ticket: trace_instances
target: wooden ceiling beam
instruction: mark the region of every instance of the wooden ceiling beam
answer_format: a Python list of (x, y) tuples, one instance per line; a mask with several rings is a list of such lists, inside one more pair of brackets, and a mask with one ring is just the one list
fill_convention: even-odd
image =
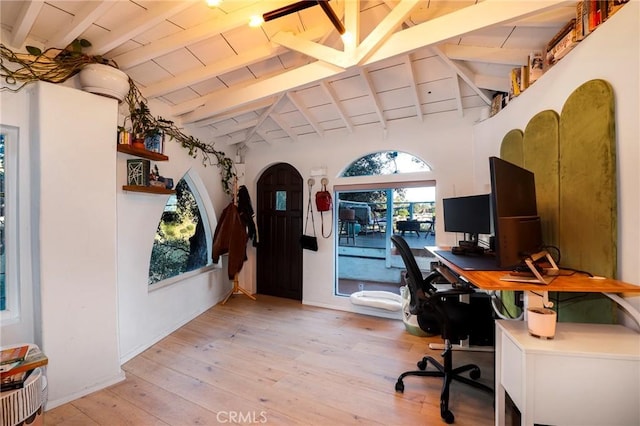
[(249, 142), (250, 138), (256, 133), (257, 133), (258, 129), (274, 110), (276, 107), (282, 100), (285, 96), (285, 92), (279, 95), (279, 96), (260, 116), (255, 124), (251, 130), (247, 133), (246, 137), (246, 141)]
[(299, 112), (311, 126), (314, 130), (319, 136), (323, 136), (324, 132), (317, 122), (313, 117), (308, 109), (305, 105), (301, 103), (297, 96), (294, 92), (287, 92), (286, 95), (293, 105), (297, 108)]
[(432, 46), (431, 50), (432, 49), (440, 58), (448, 66), (471, 87), (473, 91), (477, 93), (480, 98), (488, 105), (491, 105), (491, 100), (480, 88), (475, 85), (474, 78), (474, 74), (460, 63), (455, 63), (450, 59), (446, 56), (440, 48), (436, 46)]
[(253, 119), (255, 120), (250, 120), (235, 124), (235, 125), (216, 128), (212, 133), (212, 137), (217, 138), (226, 135), (233, 134), (252, 127), (256, 125), (259, 119)]
[(363, 79), (365, 83), (365, 87), (369, 95), (372, 99), (375, 111), (382, 126), (386, 131), (387, 127), (387, 124), (378, 94), (375, 91), (373, 83), (369, 74), (366, 69), (362, 68), (360, 71), (360, 74)]
[(63, 27), (45, 43), (45, 48), (56, 47), (66, 47), (77, 38), (86, 30), (100, 17), (106, 12), (113, 7), (116, 3), (112, 1), (101, 1), (97, 1), (85, 2), (81, 8), (76, 14), (70, 24)]
[(265, 142), (270, 145), (273, 143), (273, 139), (269, 137), (268, 132), (259, 129), (255, 131), (264, 141)]
[(444, 44), (440, 46), (443, 53), (450, 59), (457, 60), (498, 64), (518, 66), (519, 65), (526, 65), (528, 61), (528, 57), (532, 50), (501, 48), (494, 48), (475, 46), (469, 46), (449, 44)]
[[(257, 82), (239, 89), (227, 89), (215, 92), (196, 101), (205, 105), (193, 109), (182, 117), (183, 122), (190, 123), (208, 118), (221, 113), (252, 103), (265, 97), (272, 96), (298, 87), (325, 79), (340, 73), (342, 69), (322, 61), (318, 61), (311, 64), (306, 65)], [(179, 115), (184, 105), (177, 105), (173, 110), (173, 115)]]
[(298, 137), (297, 135), (289, 125), (285, 122), (280, 115), (276, 113), (271, 113), (270, 117), (288, 136), (292, 141), (297, 142), (298, 142)]
[(269, 97), (263, 98), (251, 104), (246, 104), (229, 110), (223, 114), (219, 114), (212, 118), (205, 119), (194, 122), (194, 125), (201, 127), (210, 125), (214, 125), (219, 122), (229, 119), (233, 119), (236, 116), (255, 111), (260, 109), (269, 107), (273, 102), (273, 96)]
[(342, 104), (339, 100), (333, 89), (327, 81), (321, 81), (320, 86), (329, 98), (332, 104), (337, 110), (342, 120), (350, 133), (353, 133), (354, 129), (353, 124), (349, 118)]
[(252, 15), (260, 15), (276, 8), (290, 4), (292, 0), (275, 0), (273, 1), (262, 1), (240, 9), (222, 17), (210, 20), (191, 28), (185, 30), (171, 36), (168, 36), (143, 46), (117, 56), (112, 59), (118, 63), (121, 68), (126, 69), (143, 63), (154, 58), (170, 53), (178, 49), (201, 41), (231, 30), (243, 25), (248, 25), (249, 19)]
[[(532, 2), (506, 2), (498, 0), (486, 0), (482, 2), (393, 34), (365, 63), (372, 64), (402, 54), (406, 54), (425, 46), (444, 42), (461, 33), (467, 33), (540, 12), (566, 5), (563, 0), (548, 0)], [(238, 89), (226, 89), (202, 100), (183, 117), (188, 122), (205, 119), (268, 96), (335, 76), (343, 72), (343, 69), (322, 61), (318, 61)], [(188, 110), (181, 104), (174, 107), (174, 115), (180, 115)], [(206, 99), (206, 103), (195, 110)], [(476, 89), (481, 93), (481, 89)]]
[[(192, 2), (152, 2), (153, 6), (146, 11), (139, 18), (129, 21), (125, 21), (115, 29), (114, 29), (101, 38), (92, 42), (92, 46), (86, 52), (91, 55), (103, 55), (137, 36), (154, 27), (171, 17), (191, 6)], [(123, 65), (116, 61), (120, 67), (127, 68)]]
[(416, 84), (416, 80), (415, 73), (413, 67), (413, 63), (410, 55), (406, 55), (404, 63), (407, 71), (408, 77), (408, 81), (410, 86), (411, 92), (416, 110), (416, 115), (421, 123), (424, 119), (424, 115), (422, 111), (421, 102), (419, 98), (419, 92)]
[(527, 17), (563, 6), (568, 4), (563, 0), (518, 1), (485, 0), (481, 2), (425, 22), (402, 31), (394, 33), (371, 57), (366, 60), (365, 65), (371, 64), (399, 54), (408, 53), (426, 46), (442, 43), (452, 38), (473, 32), (483, 28), (498, 25), (510, 21)]
[(299, 37), (290, 32), (278, 32), (272, 39), (272, 41), (288, 49), (299, 52), (313, 58), (324, 61), (342, 68), (347, 68), (349, 64), (345, 55), (344, 52), (338, 50), (322, 44), (313, 42)]
[[(147, 98), (151, 98), (158, 97), (187, 86), (199, 83), (208, 79), (278, 56), (287, 52), (285, 48), (272, 43), (266, 43), (232, 57), (226, 58), (207, 66), (186, 72), (141, 89), (142, 94)], [(310, 40), (320, 39), (326, 32), (327, 26), (318, 26), (299, 34), (299, 37)]]
[(352, 65), (361, 65), (381, 46), (393, 35), (395, 30), (402, 25), (402, 24), (416, 7), (420, 2), (420, 0), (401, 0), (390, 12), (371, 32), (357, 47), (355, 51), (355, 57), (352, 58)]
[(39, 13), (44, 5), (44, 0), (34, 0), (23, 2), (23, 3), (11, 32), (11, 46), (18, 48), (22, 46), (26, 40), (28, 34), (31, 30)]

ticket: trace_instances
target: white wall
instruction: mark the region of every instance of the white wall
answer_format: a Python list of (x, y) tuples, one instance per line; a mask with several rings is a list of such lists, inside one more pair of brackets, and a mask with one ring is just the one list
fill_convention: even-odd
[(47, 371), (51, 404), (56, 405), (123, 379), (119, 358), (117, 333), (116, 252), (115, 165), (114, 159), (117, 101), (49, 83), (37, 83), (31, 102), (31, 135), (34, 152), (31, 171), (34, 200), (32, 207), (35, 220), (33, 232), (37, 237), (34, 253), (34, 286), (40, 297), (40, 337), (41, 347), (50, 360)]
[[(423, 123), (416, 118), (389, 123), (386, 135), (380, 124), (357, 128), (353, 134), (342, 131), (329, 132), (322, 137), (306, 137), (298, 142), (287, 141), (268, 145), (252, 145), (246, 154), (246, 181), (253, 200), (256, 196), (255, 191), (258, 178), (267, 167), (278, 162), (290, 162), (301, 174), (305, 184), (313, 168), (326, 167), (330, 189), (337, 184), (394, 181), (409, 179), (436, 180), (437, 207), (440, 207), (442, 197), (473, 194), (474, 147), (472, 143), (472, 129), (480, 113), (480, 108), (465, 110), (466, 116), (461, 118), (457, 111), (428, 116)], [(328, 239), (319, 238), (319, 252), (304, 251), (303, 303), (358, 312), (362, 309), (351, 304), (348, 298), (334, 295), (334, 243), (332, 237)], [(338, 178), (343, 170), (354, 160), (369, 153), (390, 149), (407, 152), (421, 158), (431, 166), (432, 171), (399, 176)], [(454, 238), (454, 234), (446, 235), (438, 222), (436, 236), (440, 245), (453, 244), (445, 238)], [(255, 250), (251, 248), (250, 262), (255, 263)], [(245, 287), (255, 289), (255, 272), (251, 284)], [(320, 224), (320, 215), (316, 211), (316, 225)], [(319, 178), (313, 191), (319, 190)]]
[[(34, 341), (41, 346), (49, 358), (49, 409), (123, 379), (121, 364), (225, 297), (232, 284), (219, 268), (152, 292), (148, 291), (147, 279), (152, 242), (167, 196), (123, 192), (122, 187), (126, 181), (126, 159), (131, 157), (116, 152), (116, 127), (118, 120), (118, 107), (116, 101), (74, 89), (74, 80), (61, 85), (39, 83), (15, 93), (0, 93), (1, 123), (20, 128), (20, 179), (33, 193), (30, 201), (28, 192), (21, 200), (21, 245), (25, 248), (30, 232), (34, 234), (34, 258), (21, 254), (20, 263), (24, 266), (21, 277), (22, 317), (16, 322), (2, 327), (2, 345)], [(212, 228), (216, 225), (216, 215), (231, 199), (222, 192), (219, 169), (213, 165), (203, 166), (201, 156), (194, 160), (176, 142), (166, 141), (166, 151), (170, 161), (158, 163), (161, 174), (178, 181), (190, 168), (199, 178), (202, 194), (211, 198), (207, 211)], [(160, 104), (151, 104), (153, 114), (170, 117)], [(190, 129), (195, 136), (208, 143), (208, 134), (198, 134), (198, 129)]]
[[(118, 279), (119, 325), (121, 352), (121, 361), (126, 361), (215, 304), (226, 296), (232, 285), (225, 272), (219, 268), (150, 292), (148, 288), (149, 261), (154, 237), (168, 195), (143, 194), (123, 191), (121, 186), (126, 184), (126, 160), (134, 157), (119, 152), (117, 156), (117, 203)], [(156, 162), (162, 176), (173, 178), (175, 185), (189, 170), (199, 176), (204, 186), (203, 196), (207, 194), (212, 198), (213, 205), (208, 212), (212, 234), (217, 222), (217, 217), (231, 199), (222, 192), (219, 169), (210, 165), (205, 167), (200, 156), (195, 160), (176, 142), (166, 140), (165, 153), (169, 158), (169, 162)], [(154, 115), (168, 117), (161, 105), (152, 103), (150, 107)], [(195, 135), (203, 141), (208, 142), (206, 134)]]
[[(499, 148), (503, 136), (511, 129), (524, 129), (532, 116), (543, 110), (550, 109), (560, 113), (567, 98), (578, 86), (592, 79), (602, 79), (608, 81), (613, 87), (615, 99), (618, 183), (618, 279), (640, 285), (640, 190), (640, 150), (639, 146), (640, 134), (639, 122), (640, 112), (640, 32), (638, 23), (640, 16), (640, 2), (630, 2), (578, 45), (563, 59), (518, 97), (511, 101), (508, 106), (495, 116), (477, 125), (474, 130), (474, 143), (477, 152), (476, 161), (476, 186), (482, 189), (489, 182), (487, 157), (493, 155), (499, 156)], [(640, 296), (627, 298), (636, 308), (640, 309)]]

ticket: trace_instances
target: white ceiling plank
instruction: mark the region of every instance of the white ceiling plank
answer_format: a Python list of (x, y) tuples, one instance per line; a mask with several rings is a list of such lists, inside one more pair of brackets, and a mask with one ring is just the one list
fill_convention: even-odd
[(529, 16), (566, 5), (566, 1), (560, 0), (520, 1), (484, 0), (484, 1), (412, 27), (392, 35), (387, 42), (383, 45), (365, 61), (365, 65), (377, 62), (384, 59), (401, 54), (408, 53), (428, 45), (432, 45), (446, 41), (454, 37), (470, 33), (487, 27), (501, 24), (508, 21)]
[(250, 105), (246, 105), (230, 110), (225, 113), (217, 115), (214, 117), (192, 123), (197, 126), (202, 127), (209, 125), (215, 125), (215, 124), (225, 120), (231, 119), (239, 115), (240, 115), (267, 107), (273, 103), (273, 97), (266, 97)]
[(281, 1), (264, 1), (233, 12), (221, 18), (216, 18), (180, 32), (174, 35), (163, 38), (143, 46), (117, 56), (113, 58), (122, 68), (126, 69), (171, 52), (177, 49), (193, 44), (211, 37), (217, 34), (222, 33), (247, 24), (251, 15), (260, 15), (273, 9), (284, 6), (292, 2), (283, 0)]
[(240, 134), (231, 135), (224, 139), (223, 139), (225, 144), (229, 146), (236, 145), (244, 143), (246, 139), (244, 134), (240, 133)]
[(215, 129), (212, 133), (212, 137), (218, 137), (229, 134), (238, 132), (255, 126), (258, 121), (257, 118), (253, 120), (245, 121), (246, 122), (238, 123), (233, 126), (227, 126), (223, 128)]
[(371, 77), (366, 69), (362, 68), (360, 71), (360, 75), (364, 80), (366, 89), (370, 97), (372, 98), (377, 116), (382, 126), (386, 131), (387, 127), (387, 123), (384, 117), (383, 110), (381, 106), (380, 100), (377, 94), (374, 90), (373, 82), (371, 81)]
[(327, 81), (321, 81), (320, 84), (321, 87), (329, 98), (334, 107), (338, 110), (338, 113), (350, 133), (353, 133), (354, 129), (353, 124), (349, 118), (342, 104), (338, 99), (333, 89)]
[[(114, 29), (105, 36), (100, 39), (95, 41), (87, 53), (94, 55), (101, 55), (106, 53), (138, 35), (154, 27), (174, 15), (193, 5), (191, 2), (154, 2), (154, 7), (148, 10), (141, 16), (137, 19), (127, 22), (116, 29)], [(123, 65), (116, 61), (122, 68)]]
[(238, 55), (217, 61), (214, 64), (182, 73), (175, 77), (170, 78), (149, 86), (140, 90), (146, 98), (154, 98), (165, 94), (170, 93), (183, 87), (199, 83), (209, 79), (235, 70), (276, 56), (285, 52), (285, 49), (269, 43), (257, 47), (249, 51), (244, 52)]
[(500, 64), (511, 65), (526, 65), (528, 61), (528, 57), (531, 51), (522, 49), (494, 48), (474, 46), (470, 46), (447, 44), (440, 46), (444, 54), (451, 59), (458, 60)]
[(464, 68), (463, 65), (455, 63), (445, 55), (441, 49), (437, 46), (432, 46), (431, 49), (459, 76), (471, 87), (473, 91), (477, 93), (480, 97), (487, 105), (491, 105), (491, 100), (480, 88), (475, 85), (473, 74)]
[(263, 130), (257, 130), (256, 133), (269, 145), (271, 145), (273, 143), (273, 139), (269, 137), (267, 132)]
[(82, 7), (75, 15), (70, 25), (64, 27), (57, 33), (48, 40), (45, 46), (46, 48), (67, 46), (88, 28), (101, 16), (115, 5), (116, 3), (112, 1), (98, 1), (86, 2)]
[(485, 89), (501, 92), (508, 92), (510, 85), (507, 76), (502, 77), (498, 77), (490, 75), (476, 74), (474, 80), (476, 86)]
[(249, 141), (252, 136), (256, 133), (258, 129), (275, 108), (281, 102), (285, 95), (285, 93), (282, 93), (271, 106), (266, 109), (260, 116), (256, 121), (256, 123), (253, 127), (248, 133), (245, 140)]
[(414, 103), (416, 110), (417, 117), (421, 123), (424, 118), (418, 93), (418, 89), (416, 83), (415, 73), (413, 67), (413, 63), (410, 55), (406, 55), (404, 63), (407, 70), (412, 96), (414, 100)]
[(323, 136), (324, 134), (323, 130), (319, 125), (317, 121), (313, 118), (309, 110), (305, 106), (298, 98), (294, 92), (287, 92), (286, 95), (287, 97), (312, 127), (319, 136)]
[(29, 32), (32, 28), (39, 13), (44, 5), (44, 1), (40, 0), (24, 1), (11, 33), (11, 45), (20, 48), (25, 41)]
[(298, 142), (298, 138), (296, 133), (291, 128), (282, 118), (279, 114), (275, 113), (271, 113), (270, 117), (289, 137), (292, 141), (297, 142)]
[[(330, 77), (345, 71), (340, 68), (322, 61), (318, 61), (311, 64), (306, 65), (238, 89), (230, 89), (217, 92), (202, 98), (198, 102), (206, 101), (205, 105), (197, 109), (197, 105), (183, 116), (184, 123), (189, 123), (207, 118), (267, 97)], [(185, 109), (182, 104), (173, 108), (174, 115), (180, 115), (176, 112)]]
[(353, 65), (358, 64), (362, 64), (377, 49), (391, 37), (396, 29), (400, 26), (420, 2), (420, 0), (401, 0), (382, 21), (375, 28), (356, 49), (356, 55), (353, 59)]
[(313, 42), (299, 37), (290, 32), (278, 32), (272, 39), (273, 42), (281, 45), (287, 48), (304, 54), (311, 57), (333, 64), (342, 68), (347, 68), (349, 64), (346, 59), (344, 52), (338, 50), (325, 45)]

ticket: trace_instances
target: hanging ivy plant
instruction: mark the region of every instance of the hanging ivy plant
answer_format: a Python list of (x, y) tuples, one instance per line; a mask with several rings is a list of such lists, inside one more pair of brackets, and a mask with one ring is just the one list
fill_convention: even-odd
[[(96, 63), (110, 65), (117, 68), (117, 64), (98, 55), (88, 55), (82, 52), (83, 49), (91, 46), (90, 42), (84, 39), (77, 39), (64, 49), (50, 48), (44, 51), (32, 46), (26, 46), (28, 53), (16, 53), (4, 45), (0, 43), (0, 76), (5, 82), (0, 90), (18, 91), (28, 84), (37, 81), (44, 81), (52, 83), (62, 83), (81, 71), (84, 66)], [(162, 132), (188, 150), (189, 155), (196, 159), (200, 153), (204, 165), (215, 165), (220, 169), (223, 189), (226, 194), (231, 195), (234, 189), (234, 181), (236, 177), (235, 166), (232, 160), (226, 156), (224, 152), (216, 150), (213, 143), (205, 143), (194, 137), (186, 134), (171, 121), (152, 115), (148, 107), (147, 102), (133, 80), (129, 77), (129, 92), (125, 99), (134, 131), (146, 135), (151, 135)], [(7, 65), (5, 61), (15, 65)]]

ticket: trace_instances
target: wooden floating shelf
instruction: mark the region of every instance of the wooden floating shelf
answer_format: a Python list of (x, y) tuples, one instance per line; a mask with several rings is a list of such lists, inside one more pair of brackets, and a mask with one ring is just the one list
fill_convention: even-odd
[(123, 188), (126, 191), (146, 193), (157, 194), (175, 194), (176, 191), (160, 187), (152, 186), (128, 185), (124, 185)]
[(124, 144), (117, 144), (117, 151), (128, 154), (155, 161), (168, 161), (168, 156), (158, 153), (146, 150), (134, 149), (130, 145)]

